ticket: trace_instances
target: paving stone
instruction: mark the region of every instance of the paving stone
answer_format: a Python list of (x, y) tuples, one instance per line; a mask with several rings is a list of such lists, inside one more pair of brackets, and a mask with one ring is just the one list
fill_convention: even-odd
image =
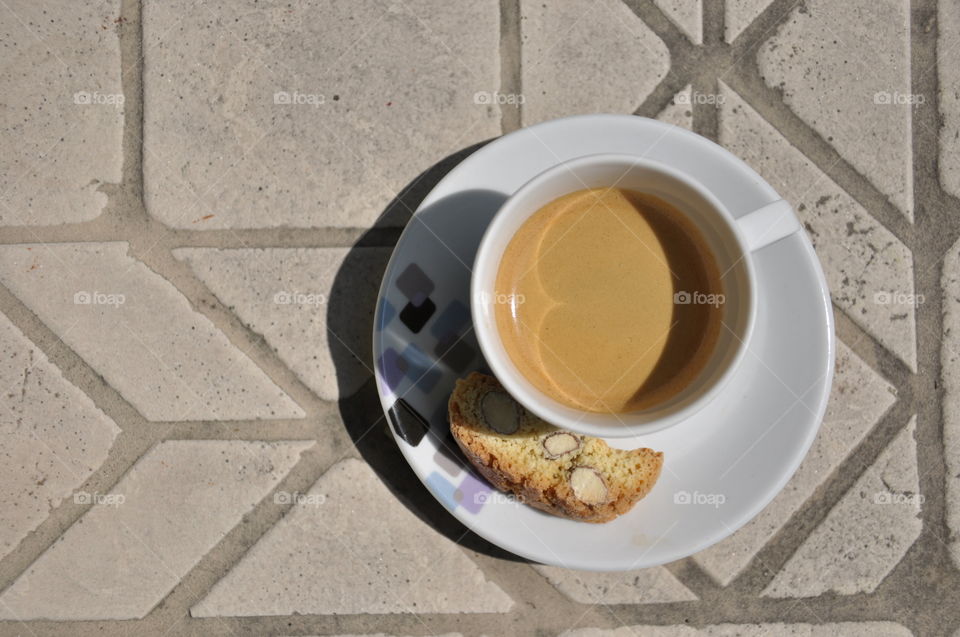
[(868, 366), (845, 345), (838, 340), (835, 374), (830, 397), (820, 430), (804, 460), (784, 489), (752, 520), (730, 537), (695, 555), (694, 560), (720, 584), (726, 586), (732, 582), (771, 538), (785, 526), (793, 515), (823, 482), (830, 477), (894, 402), (894, 388)]
[(669, 52), (665, 44), (620, 0), (573, 0), (562, 3), (545, 3), (540, 0), (521, 0), (522, 67), (521, 71), (524, 100), (521, 111), (523, 126), (563, 116), (596, 112), (633, 113), (666, 75), (670, 67)]
[(514, 602), (473, 563), (457, 545), (435, 531), (400, 503), (365, 463), (349, 458), (332, 467), (273, 529), (268, 532), (211, 590), (191, 611), (192, 617), (309, 614), (507, 612)]
[(102, 182), (119, 182), (121, 178), (124, 111), (118, 31), (125, 26), (117, 24), (120, 0), (92, 0), (88, 2), (53, 0), (45, 2), (0, 2), (0, 30), (3, 54), (0, 58), (0, 148), (0, 225), (45, 225), (83, 221), (98, 217), (108, 198), (97, 189)]
[(793, 10), (788, 20), (773, 37), (761, 46), (758, 55), (759, 67), (767, 85), (782, 89), (785, 103), (882, 192), (912, 221), (913, 215), (912, 153), (909, 44), (910, 21), (908, 0), (851, 0), (840, 3), (830, 0), (807, 0)]
[(250, 0), (218, 0), (200, 3), (189, 0), (155, 0), (144, 3), (144, 180), (147, 211), (167, 225), (180, 228), (351, 227), (371, 226), (398, 192), (419, 174), (452, 152), (500, 134), (499, 58), (499, 4), (494, 0), (465, 3), (438, 3), (422, 0), (382, 3), (339, 1), (320, 4), (299, 0), (281, 5)]
[(154, 421), (219, 420), (304, 417), (304, 412), (204, 316), (194, 311), (188, 301), (174, 286), (128, 254), (126, 242), (16, 245), (0, 246), (0, 281), (144, 416)]
[(100, 467), (120, 430), (83, 392), (64, 378), (60, 370), (4, 315), (0, 313), (0, 387), (4, 390), (0, 421), (0, 510), (4, 511), (0, 523), (0, 560), (12, 551), (23, 538), (46, 519), (50, 511)]
[(952, 2), (938, 2), (938, 28), (937, 53), (939, 69), (939, 105), (942, 125), (939, 131), (939, 145), (940, 149), (939, 162), (940, 177), (944, 190), (955, 196), (960, 197), (960, 5)]
[[(366, 361), (371, 360), (372, 315), (383, 269), (390, 255), (390, 248), (251, 249), (191, 249), (173, 250), (176, 258), (187, 261), (198, 278), (253, 331), (263, 335), (267, 342), (304, 383), (326, 401), (354, 394), (372, 374)], [(336, 325), (329, 324), (330, 315), (336, 316)], [(343, 267), (349, 253), (349, 263)]]
[(655, 0), (656, 5), (661, 9), (674, 24), (678, 26), (691, 41), (696, 44), (702, 44), (702, 17), (703, 13), (702, 0)]
[(615, 572), (593, 572), (579, 571), (544, 565), (534, 565), (535, 569), (550, 581), (553, 586), (570, 599), (576, 602), (586, 604), (622, 604), (675, 602), (697, 600), (697, 596), (685, 586), (663, 566), (631, 571)]
[(960, 240), (947, 253), (943, 263), (942, 278), (943, 300), (943, 335), (941, 347), (942, 382), (945, 394), (942, 404), (944, 423), (943, 439), (945, 452), (946, 474), (946, 518), (950, 534), (948, 542), (954, 563), (960, 568)]
[(42, 619), (65, 620), (125, 619), (144, 617), (216, 543), (288, 473), (312, 442), (178, 441), (161, 442), (145, 454), (108, 494), (91, 494), (92, 508), (0, 595), (0, 619)]
[(805, 226), (823, 266), (834, 302), (844, 310), (851, 319), (876, 338), (915, 371), (916, 367), (915, 307), (924, 297), (913, 292), (913, 258), (909, 249), (786, 140), (736, 93), (721, 83), (722, 94), (720, 143), (742, 158), (763, 176), (781, 195), (792, 203)]
[(917, 420), (914, 416), (907, 425), (832, 509), (824, 520), (802, 544), (762, 594), (769, 597), (813, 597), (829, 591), (841, 594), (872, 593), (886, 576), (899, 562), (920, 535), (922, 524), (920, 517), (922, 498), (920, 493), (914, 433)]
[(670, 104), (660, 112), (656, 119), (690, 130), (693, 130), (692, 95), (692, 87), (689, 85), (673, 97)]
[(726, 42), (732, 42), (771, 4), (773, 0), (725, 0), (725, 38)]
[(635, 637), (639, 635), (646, 637), (849, 637), (908, 637), (913, 634), (902, 625), (891, 622), (867, 622), (826, 623), (817, 625), (804, 623), (726, 624), (710, 625), (699, 629), (684, 625), (666, 626), (626, 626), (616, 629), (605, 629), (593, 628), (577, 629), (564, 632), (561, 637)]

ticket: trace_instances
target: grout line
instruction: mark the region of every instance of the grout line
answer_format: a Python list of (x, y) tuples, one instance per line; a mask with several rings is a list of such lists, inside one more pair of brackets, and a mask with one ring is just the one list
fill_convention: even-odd
[(910, 246), (916, 230), (899, 209), (895, 207), (877, 187), (858, 171), (825, 139), (787, 106), (780, 90), (771, 88), (763, 81), (753, 59), (750, 71), (738, 69), (727, 74), (723, 81), (740, 96), (765, 120), (769, 123), (796, 149), (812, 162), (815, 166), (855, 200), (904, 245)]
[[(499, 93), (506, 95), (523, 95), (522, 78), (522, 32), (520, 0), (500, 0), (500, 84)], [(499, 105), (501, 117), (501, 130), (503, 135), (521, 128), (523, 103), (516, 105), (506, 104)]]
[(677, 49), (691, 50), (696, 48), (679, 27), (674, 24), (652, 0), (622, 0), (633, 13), (671, 50), (671, 54)]
[(121, 0), (120, 19), (117, 27), (120, 51), (120, 78), (124, 101), (124, 119), (121, 145), (122, 161), (121, 182), (117, 184), (104, 184), (100, 189), (107, 194), (108, 200), (100, 216), (89, 222), (74, 225), (82, 227), (93, 225), (102, 217), (116, 215), (126, 210), (141, 212), (143, 208), (143, 168), (141, 140), (143, 132), (143, 92), (141, 79), (143, 67), (142, 22), (142, 6), (135, 0)]
[(724, 33), (725, 31), (725, 3), (733, 0), (702, 0), (703, 5), (702, 9), (703, 13), (703, 41), (705, 46), (725, 45)]
[[(758, 595), (767, 587), (814, 530), (818, 529), (827, 516), (862, 476), (866, 474), (889, 445), (905, 428), (914, 412), (913, 393), (900, 394), (895, 401), (872, 427), (867, 431), (860, 442), (833, 468), (830, 473), (789, 517), (784, 524), (756, 554), (751, 562), (728, 586), (736, 588), (747, 594)], [(796, 529), (806, 529), (807, 533), (796, 533)]]
[(909, 380), (913, 374), (909, 366), (881, 343), (875, 336), (853, 321), (847, 310), (840, 307), (835, 303), (831, 303), (835, 320), (835, 331), (837, 338), (841, 340), (860, 358), (867, 363), (872, 370), (890, 384), (899, 387), (910, 387)]
[[(708, 103), (693, 103), (693, 131), (718, 143), (720, 130), (719, 115), (719, 105)], [(699, 94), (711, 96), (719, 95), (719, 86), (715, 78), (698, 78), (693, 81), (691, 91), (694, 96)]]
[[(4, 228), (3, 245), (47, 243), (132, 241), (137, 245), (152, 246), (154, 240), (156, 250), (186, 247), (239, 248), (302, 248), (367, 246), (380, 247), (394, 247), (402, 231), (401, 227), (389, 228), (274, 228), (239, 230), (205, 230), (165, 229), (150, 219), (147, 224), (152, 227), (138, 237), (130, 235), (135, 226), (142, 227), (144, 223), (126, 219), (118, 219), (113, 212), (107, 212), (95, 220), (59, 226), (12, 226)], [(114, 187), (107, 184), (105, 189)]]
[(664, 110), (671, 105), (676, 94), (684, 89), (689, 81), (686, 77), (672, 68), (637, 108), (633, 114), (639, 116), (655, 118)]
[(687, 86), (695, 83), (695, 79), (703, 72), (705, 61), (711, 57), (713, 50), (706, 45), (702, 46), (694, 45), (678, 27), (650, 0), (623, 0), (628, 7), (667, 46), (669, 57), (669, 68), (665, 76), (635, 110), (634, 115), (655, 118), (672, 103), (673, 97)]
[(280, 491), (292, 493), (307, 493), (313, 486), (335, 463), (348, 458), (356, 458), (356, 453), (344, 455), (337, 450), (327, 449), (321, 444), (315, 444), (302, 452), (294, 465), (261, 500), (242, 516), (242, 521), (232, 528), (204, 555), (190, 568), (150, 611), (144, 620), (156, 619), (167, 625), (178, 616), (189, 622), (195, 621), (189, 612), (192, 607), (207, 597), (213, 586), (241, 561), (254, 546), (296, 507), (295, 503), (279, 504), (274, 501), (274, 494)]
[[(914, 391), (918, 397), (916, 437), (920, 467), (920, 492), (925, 498), (921, 512), (924, 534), (918, 543), (928, 540), (917, 552), (917, 562), (921, 564), (951, 564), (953, 574), (955, 564), (945, 544), (938, 539), (955, 536), (948, 527), (946, 519), (947, 498), (946, 489), (950, 478), (946, 465), (944, 438), (945, 424), (942, 407), (945, 396), (941, 359), (945, 302), (942, 285), (943, 259), (960, 237), (960, 219), (957, 215), (957, 200), (944, 191), (939, 181), (940, 125), (939, 103), (940, 87), (937, 69), (939, 29), (936, 0), (912, 0), (910, 4), (911, 26), (911, 92), (927, 96), (926, 102), (912, 111), (912, 146), (914, 161), (914, 186), (917, 244), (911, 247), (914, 253), (914, 287), (917, 292), (924, 295), (924, 301), (916, 309), (918, 375), (912, 378)], [(948, 613), (939, 609), (943, 626), (957, 620)]]

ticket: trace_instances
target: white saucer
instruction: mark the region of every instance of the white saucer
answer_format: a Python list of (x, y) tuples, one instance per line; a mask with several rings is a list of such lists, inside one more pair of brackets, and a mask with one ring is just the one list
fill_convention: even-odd
[(448, 432), (446, 405), (455, 380), (474, 370), (487, 370), (473, 334), (469, 308), (470, 269), (481, 234), (506, 197), (529, 179), (560, 161), (595, 153), (630, 153), (661, 161), (692, 175), (738, 216), (779, 199), (778, 194), (746, 164), (709, 140), (669, 124), (634, 116), (590, 115), (556, 120), (511, 133), (476, 151), (449, 173), (425, 199), (399, 239), (383, 279), (376, 312), (373, 344), (379, 395), (403, 455), (433, 495), (470, 530), (509, 551), (538, 562), (588, 570), (629, 570), (662, 564), (691, 555), (726, 537), (754, 517), (787, 483), (815, 438), (828, 398), (835, 356), (833, 317), (826, 282), (808, 237), (800, 231), (753, 254), (760, 294), (755, 336), (744, 363), (721, 395), (699, 414), (666, 430), (640, 437), (608, 440), (613, 447), (647, 446), (665, 453), (664, 469), (655, 489), (628, 514), (601, 526), (551, 517), (495, 491), (466, 465)]

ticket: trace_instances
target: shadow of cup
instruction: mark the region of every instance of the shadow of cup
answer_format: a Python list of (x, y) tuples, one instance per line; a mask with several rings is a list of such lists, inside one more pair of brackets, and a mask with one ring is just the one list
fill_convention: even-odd
[[(449, 156), (428, 169), (407, 185), (387, 207), (374, 225), (350, 249), (335, 277), (327, 303), (328, 344), (335, 367), (340, 398), (338, 405), (342, 420), (359, 453), (397, 498), (424, 522), (465, 548), (496, 557), (513, 561), (525, 561), (473, 534), (436, 500), (418, 478), (401, 453), (390, 432), (390, 423), (384, 415), (371, 371), (374, 367), (372, 348), (373, 321), (378, 291), (398, 236), (397, 228), (411, 222), (412, 215), (427, 195), (454, 167), (487, 142), (483, 142)], [(438, 201), (420, 213), (419, 219), (439, 234), (437, 248), (442, 249), (443, 235), (463, 246), (464, 242), (479, 243), (481, 237), (462, 232), (456, 221), (457, 215), (479, 215), (489, 221), (506, 199), (501, 193), (475, 190), (461, 192)], [(444, 431), (442, 451), (458, 464), (464, 462), (448, 434)], [(469, 274), (464, 267), (465, 281), (469, 286)]]

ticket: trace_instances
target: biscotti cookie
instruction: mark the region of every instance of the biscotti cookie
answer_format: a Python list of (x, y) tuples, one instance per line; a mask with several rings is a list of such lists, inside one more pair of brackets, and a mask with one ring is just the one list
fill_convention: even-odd
[(591, 522), (607, 522), (626, 512), (650, 491), (659, 476), (664, 454), (645, 448), (627, 451), (611, 448), (603, 440), (559, 429), (531, 414), (509, 396), (494, 377), (473, 372), (469, 377), (458, 381), (449, 401), (450, 430), (462, 451), (479, 472), (498, 489), (514, 494), (525, 503), (561, 517)]

